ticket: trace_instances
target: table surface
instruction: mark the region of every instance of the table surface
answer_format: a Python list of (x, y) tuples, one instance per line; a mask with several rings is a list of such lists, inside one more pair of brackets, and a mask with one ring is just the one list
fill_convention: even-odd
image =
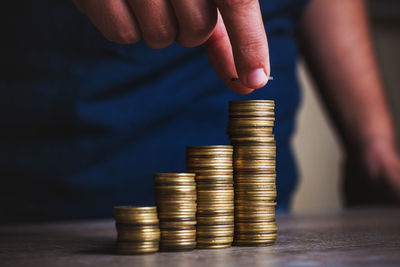
[(145, 255), (123, 256), (113, 254), (116, 234), (113, 220), (20, 225), (14, 226), (0, 226), (0, 266), (7, 266), (114, 266), (182, 266), (264, 266), (268, 265), (277, 266), (285, 265), (302, 266), (335, 266), (339, 265), (348, 266), (372, 265), (377, 266), (400, 266), (400, 209), (364, 209), (362, 210), (353, 210), (331, 215), (279, 215), (277, 219), (279, 228), (279, 236), (275, 245), (267, 247), (234, 247), (226, 249), (210, 250), (195, 250), (187, 252), (167, 252)]

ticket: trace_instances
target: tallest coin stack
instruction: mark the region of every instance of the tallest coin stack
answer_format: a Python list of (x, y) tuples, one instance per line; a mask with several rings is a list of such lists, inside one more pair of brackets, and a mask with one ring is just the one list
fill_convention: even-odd
[(274, 101), (268, 100), (250, 100), (248, 101), (231, 101), (229, 104), (229, 122), (227, 132), (234, 149), (233, 159), (234, 171), (235, 195), (235, 231), (234, 244), (241, 246), (265, 246), (273, 244), (277, 237), (277, 226), (275, 220), (275, 209), (276, 187), (275, 183), (276, 173), (275, 163), (276, 157), (276, 146), (274, 137), (272, 133), (274, 122)]

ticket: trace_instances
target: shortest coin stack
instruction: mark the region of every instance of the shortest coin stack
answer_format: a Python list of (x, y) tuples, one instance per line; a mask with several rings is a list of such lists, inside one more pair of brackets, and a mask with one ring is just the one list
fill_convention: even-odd
[(155, 191), (155, 195), (160, 221), (161, 238), (160, 241), (160, 250), (165, 251), (173, 251), (190, 250), (196, 248), (196, 198), (197, 200), (196, 192), (195, 173), (157, 173), (154, 175)]
[(114, 209), (114, 216), (116, 221), (117, 239), (117, 254), (137, 254), (157, 252), (159, 249), (160, 232), (159, 225), (159, 221), (157, 215), (157, 208), (153, 206), (149, 207), (123, 206), (116, 206)]

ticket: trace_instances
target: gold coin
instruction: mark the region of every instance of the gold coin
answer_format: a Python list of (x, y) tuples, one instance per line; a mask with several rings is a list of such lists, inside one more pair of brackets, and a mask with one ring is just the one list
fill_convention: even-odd
[(233, 190), (230, 190), (233, 192), (219, 193), (198, 193), (198, 202), (206, 201), (223, 200), (230, 201), (228, 200), (233, 200), (234, 194)]
[(235, 240), (246, 240), (252, 242), (260, 242), (265, 241), (272, 240), (277, 238), (277, 234), (276, 232), (273, 232), (269, 233), (260, 233), (248, 234), (244, 234), (240, 233), (240, 234), (235, 233)]
[(190, 209), (192, 210), (175, 210), (169, 211), (165, 210), (161, 212), (159, 212), (159, 216), (161, 220), (161, 218), (170, 217), (192, 217), (194, 213), (195, 214), (196, 214), (196, 210)]
[(157, 205), (160, 202), (170, 202), (177, 201), (188, 202), (192, 201), (192, 202), (196, 201), (197, 197), (195, 194), (181, 195), (171, 195), (155, 194), (157, 195), (155, 197)]
[(235, 226), (235, 230), (239, 231), (256, 232), (263, 230), (273, 230), (277, 231), (277, 225), (275, 221), (270, 221), (272, 222), (250, 222), (236, 223)]
[(229, 151), (224, 152), (220, 151), (197, 151), (195, 152), (187, 152), (186, 155), (186, 161), (199, 160), (228, 160), (232, 158), (233, 151)]
[(254, 156), (252, 155), (257, 154), (266, 155), (275, 154), (276, 149), (276, 145), (274, 141), (270, 144), (265, 146), (239, 146), (235, 147), (234, 154), (236, 156), (241, 157)]
[(160, 243), (160, 247), (164, 247), (185, 246), (191, 246), (196, 244), (196, 236), (194, 235), (193, 237), (187, 238), (168, 239), (165, 239), (161, 238)]
[(201, 197), (200, 196), (198, 200), (199, 206), (204, 206), (208, 205), (206, 204), (212, 202), (216, 204), (224, 203), (228, 204), (229, 203), (233, 203), (234, 201), (234, 196), (233, 194), (230, 196), (223, 196), (225, 197), (219, 196), (214, 196), (206, 197), (208, 196)]
[(127, 221), (124, 223), (140, 223), (144, 221), (152, 220), (156, 219), (157, 212), (157, 208), (154, 206), (145, 207), (137, 206), (118, 206), (114, 207), (114, 215), (116, 220), (120, 222)]
[(160, 231), (164, 231), (177, 230), (181, 231), (182, 230), (187, 230), (196, 231), (196, 225), (191, 225), (189, 226), (184, 226), (174, 227), (170, 227), (160, 228)]
[(172, 177), (174, 176), (158, 177), (154, 176), (154, 178), (153, 180), (155, 184), (166, 185), (176, 185), (178, 186), (183, 185), (187, 185), (191, 186), (195, 185), (195, 181), (194, 177), (190, 176), (191, 177)]
[(218, 163), (198, 163), (192, 164), (194, 163), (189, 163), (186, 165), (188, 169), (196, 171), (196, 170), (209, 169), (213, 169), (211, 170), (218, 169), (226, 169), (228, 170), (233, 168), (233, 164), (232, 161), (229, 163), (224, 164)]
[(181, 218), (192, 217), (194, 213), (195, 214), (196, 214), (196, 210), (171, 210), (173, 211), (164, 210), (163, 212), (159, 212), (159, 217), (161, 221), (161, 219), (170, 218), (174, 218), (176, 219)]
[(255, 182), (243, 182), (239, 183), (235, 183), (235, 189), (254, 190), (271, 190), (271, 189), (275, 190), (276, 188), (276, 183), (274, 182), (263, 183)]
[(161, 239), (165, 241), (166, 240), (168, 240), (173, 239), (171, 240), (180, 239), (195, 239), (196, 237), (196, 230), (162, 230), (161, 233)]
[[(275, 118), (271, 116), (229, 116), (228, 121), (228, 125), (232, 126), (235, 125), (255, 127), (259, 126), (264, 127), (272, 127), (275, 120)], [(253, 124), (255, 123), (256, 125)]]
[(215, 189), (216, 190), (234, 190), (233, 180), (232, 179), (231, 183), (218, 183), (208, 182), (210, 183), (202, 182), (198, 183), (197, 189), (202, 191)]
[(276, 172), (264, 171), (236, 171), (235, 169), (234, 177), (237, 178), (242, 178), (240, 177), (247, 178), (276, 178)]
[(278, 204), (275, 202), (263, 202), (259, 203), (254, 203), (254, 204), (249, 206), (241, 205), (235, 205), (235, 210), (249, 211), (258, 210), (268, 210), (271, 208), (276, 206)]
[(210, 163), (208, 162), (216, 163), (220, 163), (224, 164), (227, 163), (232, 162), (232, 154), (230, 154), (226, 156), (220, 156), (214, 155), (216, 156), (211, 158), (209, 157), (187, 157), (186, 159), (186, 163)]
[(216, 225), (197, 225), (197, 232), (214, 232), (225, 231), (229, 231), (234, 230), (234, 224), (220, 224)]
[(239, 203), (250, 205), (254, 201), (274, 201), (276, 198), (276, 194), (270, 194), (272, 195), (258, 196), (253, 196), (249, 195), (243, 196), (235, 196), (235, 201), (237, 201)]
[(270, 142), (266, 142), (258, 140), (252, 139), (254, 140), (238, 140), (235, 138), (233, 138), (229, 141), (235, 146), (256, 146), (265, 145), (269, 143)]
[(233, 151), (233, 147), (230, 145), (207, 145), (205, 146), (188, 146), (187, 145), (186, 150), (188, 153), (193, 152), (201, 152), (199, 151), (208, 152), (216, 152)]
[(228, 216), (213, 216), (209, 217), (197, 216), (197, 223), (200, 224), (220, 224), (233, 223), (234, 221), (234, 216), (232, 215)]
[(272, 110), (275, 106), (275, 104), (274, 100), (234, 100), (229, 102), (229, 110), (233, 109), (246, 108), (252, 109), (261, 108), (272, 108)]
[(129, 254), (136, 254), (153, 253), (158, 251), (159, 249), (159, 243), (158, 241), (156, 242), (117, 242), (116, 251), (117, 252), (115, 253), (128, 255)]
[(260, 216), (260, 214), (254, 215), (250, 214), (244, 215), (245, 214), (237, 215), (236, 213), (235, 217), (235, 221), (236, 223), (253, 222), (267, 222), (274, 221), (275, 219), (275, 213), (268, 215), (264, 215)]
[(124, 230), (120, 230), (118, 231), (118, 235), (117, 237), (118, 241), (156, 241), (160, 240), (160, 230), (156, 231), (147, 232), (143, 232)]
[(276, 194), (276, 186), (261, 187), (249, 186), (247, 185), (249, 184), (236, 184), (235, 187), (235, 196), (238, 195), (261, 195)]
[(222, 183), (228, 182), (232, 182), (233, 180), (233, 171), (229, 173), (231, 174), (217, 175), (219, 174), (215, 175), (210, 174), (206, 175), (197, 175), (196, 177), (196, 181), (197, 183), (202, 181), (205, 180), (213, 181), (218, 182), (224, 182)]
[(276, 166), (274, 165), (267, 165), (261, 166), (263, 165), (258, 165), (246, 164), (248, 165), (240, 166), (235, 166), (235, 170), (240, 171), (253, 171), (251, 170), (258, 171), (263, 171), (273, 173), (277, 172), (276, 171)]
[(233, 209), (228, 211), (227, 210), (217, 211), (199, 212), (197, 212), (197, 216), (203, 217), (222, 216), (232, 216), (234, 215), (234, 211)]
[[(274, 121), (257, 120), (244, 118), (239, 119), (235, 118), (236, 119), (230, 119), (229, 122), (228, 126), (227, 131), (228, 134), (230, 139), (235, 138), (241, 138), (250, 137), (253, 135), (244, 135), (238, 136), (234, 134), (234, 130), (232, 129), (238, 129), (253, 128), (258, 130), (263, 129), (269, 127), (274, 127)], [(274, 136), (273, 133), (268, 134), (268, 136), (272, 140), (268, 142), (275, 142)], [(263, 138), (264, 135), (262, 135), (258, 138)]]
[(233, 137), (238, 136), (262, 136), (269, 135), (273, 134), (273, 128), (272, 126), (258, 127), (233, 127), (229, 125), (228, 126), (226, 130), (226, 131), (228, 135)]
[(197, 239), (197, 243), (198, 245), (203, 244), (208, 244), (212, 245), (217, 244), (221, 244), (232, 243), (234, 238), (233, 235), (228, 235), (230, 236), (212, 237), (198, 237)]
[(169, 221), (167, 220), (174, 221), (192, 221), (196, 219), (196, 216), (192, 214), (174, 215), (166, 215), (160, 214), (160, 221)]
[(263, 201), (238, 201), (238, 199), (235, 203), (235, 209), (237, 209), (241, 207), (245, 208), (246, 207), (254, 207), (254, 209), (258, 208), (259, 207), (261, 208), (272, 203), (276, 203), (273, 201), (269, 201), (271, 200), (266, 201), (262, 200)]
[(222, 176), (233, 176), (234, 172), (233, 173), (233, 168), (229, 168), (231, 169), (215, 169), (209, 170), (207, 169), (197, 170), (196, 173), (200, 178), (196, 180), (197, 182), (202, 181), (202, 177)]
[(217, 209), (224, 208), (228, 208), (233, 207), (234, 203), (234, 199), (227, 200), (223, 200), (213, 199), (215, 200), (205, 201), (200, 201), (199, 200), (197, 209), (198, 211), (204, 209), (210, 209), (214, 208)]
[(233, 162), (252, 161), (265, 161), (269, 162), (273, 161), (274, 163), (276, 160), (276, 155), (274, 154), (276, 153), (267, 155), (267, 154), (262, 155), (260, 154), (254, 154), (250, 156), (235, 156)]
[(162, 191), (156, 190), (155, 193), (157, 197), (163, 198), (167, 198), (172, 196), (176, 196), (178, 198), (190, 199), (196, 196), (196, 190), (185, 192), (183, 191), (179, 192), (172, 190), (169, 191), (163, 190)]
[(161, 177), (165, 178), (170, 177), (170, 179), (172, 179), (177, 178), (175, 179), (182, 178), (194, 178), (195, 174), (193, 173), (156, 173), (155, 172), (154, 177), (161, 178)]
[(196, 235), (198, 240), (201, 237), (217, 237), (232, 236), (233, 238), (234, 233), (234, 229), (227, 229), (229, 230), (211, 231), (202, 231), (198, 230)]
[[(234, 191), (233, 186), (232, 188), (224, 190), (217, 190), (220, 191), (226, 191), (224, 192), (207, 192), (201, 191), (203, 192), (198, 191), (197, 196), (198, 200), (204, 199), (205, 197), (205, 200), (210, 199), (216, 199), (214, 198), (221, 199), (226, 199), (228, 200), (233, 197), (234, 193)], [(215, 191), (217, 191), (216, 189)]]
[(176, 229), (188, 227), (192, 227), (196, 225), (197, 223), (198, 222), (194, 219), (190, 220), (174, 221), (160, 221), (160, 229)]
[(176, 199), (171, 197), (172, 198), (167, 199), (164, 197), (163, 196), (162, 201), (157, 201), (157, 194), (155, 203), (156, 201), (157, 206), (168, 205), (172, 205), (189, 204), (196, 204), (196, 199), (193, 199), (193, 198), (190, 200), (184, 198), (180, 198)]
[(197, 211), (197, 215), (200, 216), (209, 216), (229, 215), (233, 215), (234, 213), (234, 209), (233, 205), (229, 208), (221, 208), (217, 209), (215, 208), (201, 209)]
[(249, 211), (237, 210), (235, 207), (235, 215), (237, 218), (242, 217), (248, 217), (252, 216), (256, 217), (269, 216), (275, 215), (275, 210), (276, 209), (272, 208), (269, 210), (255, 210)]
[(193, 185), (174, 185), (168, 184), (170, 185), (161, 184), (163, 185), (156, 184), (155, 187), (156, 190), (161, 191), (165, 190), (166, 191), (173, 190), (185, 192), (191, 192), (195, 190), (196, 190), (196, 185), (194, 182)]
[(237, 186), (237, 188), (235, 191), (235, 198), (238, 197), (244, 197), (248, 196), (251, 197), (261, 196), (259, 197), (266, 196), (276, 196), (277, 194), (277, 193), (276, 189), (262, 190), (256, 190), (250, 189), (246, 190), (246, 188), (239, 188), (239, 186)]
[(235, 159), (234, 162), (235, 167), (237, 166), (250, 164), (255, 165), (262, 165), (260, 166), (266, 165), (270, 165), (275, 166), (275, 162), (276, 162), (275, 158), (259, 158), (245, 159), (241, 158), (239, 159)]
[(235, 179), (235, 185), (246, 184), (256, 184), (258, 183), (263, 184), (276, 183), (276, 179), (252, 179), (237, 178), (239, 179)]
[(115, 219), (118, 223), (129, 224), (157, 224), (158, 222), (157, 211), (156, 207), (153, 206), (149, 207), (127, 206), (117, 206), (115, 207), (114, 208), (114, 215)]
[(197, 203), (195, 202), (182, 202), (174, 203), (174, 204), (162, 202), (163, 203), (158, 204), (158, 210), (161, 211), (166, 209), (169, 210), (174, 210), (187, 209), (196, 210), (197, 206)]
[(227, 201), (205, 201), (199, 202), (198, 209), (197, 207), (197, 212), (210, 211), (224, 211), (222, 210), (228, 211), (232, 211), (234, 207), (234, 200), (233, 198)]
[(277, 234), (273, 234), (267, 239), (263, 239), (259, 240), (255, 239), (256, 240), (248, 239), (236, 239), (236, 236), (233, 245), (236, 246), (269, 246), (275, 243), (275, 242), (277, 238)]
[(276, 161), (275, 158), (259, 158), (245, 159), (241, 158), (239, 159), (235, 159), (234, 162), (234, 166), (237, 167), (249, 165), (256, 166), (260, 165), (261, 166), (275, 166)]
[(259, 189), (247, 187), (243, 187), (239, 184), (237, 184), (236, 187), (235, 192), (235, 196), (258, 196), (271, 195), (275, 195), (277, 194), (276, 187), (272, 187), (267, 189)]
[(230, 248), (231, 246), (231, 241), (230, 243), (224, 244), (214, 244), (210, 245), (208, 244), (197, 244), (197, 247), (195, 248), (202, 249), (217, 249)]

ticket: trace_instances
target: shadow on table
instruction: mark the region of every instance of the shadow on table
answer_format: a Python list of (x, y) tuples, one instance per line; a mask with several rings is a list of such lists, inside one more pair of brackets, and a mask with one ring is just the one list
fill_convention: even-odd
[(110, 239), (105, 239), (94, 241), (90, 241), (90, 244), (88, 244), (88, 248), (83, 249), (76, 251), (77, 254), (96, 255), (115, 255), (115, 242), (116, 242), (114, 238), (108, 238)]

